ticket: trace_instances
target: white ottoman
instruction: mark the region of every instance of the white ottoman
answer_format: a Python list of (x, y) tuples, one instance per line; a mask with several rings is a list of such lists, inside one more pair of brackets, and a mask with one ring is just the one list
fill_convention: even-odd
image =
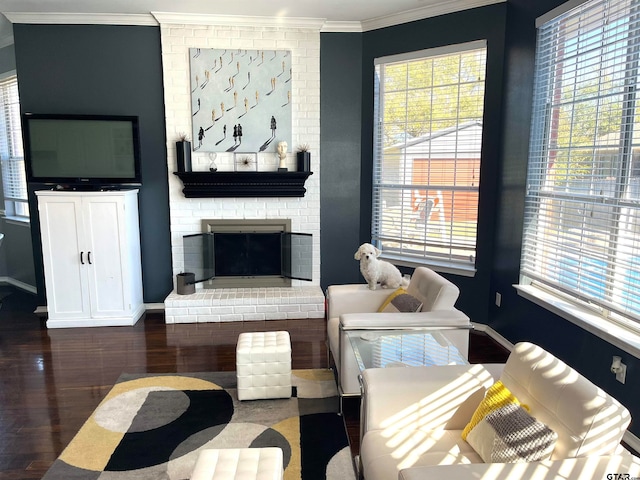
[(279, 398), (287, 398), (291, 396), (291, 346), (289, 333), (285, 331), (275, 332), (247, 332), (239, 334), (236, 353), (237, 384), (238, 400), (244, 400)]
[(276, 447), (263, 448), (219, 449), (208, 449), (201, 451), (190, 478), (192, 480), (283, 480), (283, 453), (281, 449)]

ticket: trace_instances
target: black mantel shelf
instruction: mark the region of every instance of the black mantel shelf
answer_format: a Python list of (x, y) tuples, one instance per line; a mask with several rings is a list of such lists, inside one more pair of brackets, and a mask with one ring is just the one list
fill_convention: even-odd
[(182, 181), (184, 186), (183, 193), (185, 197), (190, 198), (237, 197), (303, 197), (306, 192), (304, 185), (306, 180), (313, 172), (209, 172), (202, 171), (198, 172), (174, 172)]

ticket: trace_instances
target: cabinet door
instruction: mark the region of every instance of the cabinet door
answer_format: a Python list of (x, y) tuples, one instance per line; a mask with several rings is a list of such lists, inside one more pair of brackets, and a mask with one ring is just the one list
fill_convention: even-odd
[(90, 301), (87, 283), (87, 250), (83, 245), (84, 241), (82, 231), (82, 203), (80, 198), (59, 196), (54, 198), (48, 198), (39, 202), (40, 222), (46, 289), (48, 315), (50, 319), (57, 319), (61, 318), (70, 319), (88, 317), (90, 310)]
[(127, 239), (125, 233), (126, 229), (124, 223), (124, 203), (121, 198), (109, 196), (104, 197), (96, 196), (89, 196), (84, 198), (84, 220), (85, 232), (88, 242), (88, 271), (92, 313), (92, 318), (119, 316), (131, 309), (130, 301), (125, 287), (124, 256)]

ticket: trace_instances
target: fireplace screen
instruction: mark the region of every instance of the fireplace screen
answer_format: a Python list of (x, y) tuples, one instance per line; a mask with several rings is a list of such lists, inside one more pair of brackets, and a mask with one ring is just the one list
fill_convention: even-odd
[(195, 282), (206, 282), (205, 287), (213, 288), (220, 287), (289, 286), (292, 279), (312, 281), (312, 235), (288, 232), (209, 232), (183, 237), (185, 271), (195, 273)]
[(280, 233), (220, 233), (214, 234), (214, 271), (216, 276), (247, 276), (282, 275), (282, 249)]

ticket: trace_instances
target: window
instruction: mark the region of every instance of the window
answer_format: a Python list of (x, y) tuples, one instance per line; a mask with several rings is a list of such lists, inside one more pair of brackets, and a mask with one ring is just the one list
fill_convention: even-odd
[(592, 0), (543, 22), (538, 29), (535, 88), (526, 196), (521, 274), (521, 284), (534, 286), (564, 296), (570, 304), (581, 307), (624, 326), (639, 329), (640, 311), (640, 105), (637, 91), (639, 78), (640, 26), (637, 0)]
[(4, 192), (5, 212), (6, 216), (21, 220), (29, 220), (28, 202), (22, 138), (17, 78), (13, 75), (0, 80), (0, 157), (2, 168), (2, 176)]
[(411, 265), (428, 264), (434, 268), (473, 273), (475, 266), (479, 184), (486, 63), (486, 43), (482, 41), (376, 59), (374, 158), (372, 232), (372, 242), (397, 263)]

